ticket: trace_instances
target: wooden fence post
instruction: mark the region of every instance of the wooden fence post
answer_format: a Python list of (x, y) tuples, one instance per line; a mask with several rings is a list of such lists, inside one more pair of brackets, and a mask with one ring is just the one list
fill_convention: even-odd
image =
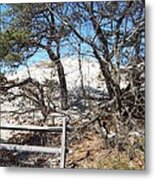
[(63, 122), (62, 129), (63, 127), (62, 132), (62, 136), (61, 139), (62, 137), (61, 144), (62, 142), (61, 147), (61, 161), (60, 168), (65, 168), (66, 153), (66, 120), (64, 117)]

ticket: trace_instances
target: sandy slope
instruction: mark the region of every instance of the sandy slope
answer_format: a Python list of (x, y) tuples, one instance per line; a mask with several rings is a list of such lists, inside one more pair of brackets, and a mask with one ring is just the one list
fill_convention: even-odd
[[(105, 84), (103, 87), (103, 82), (99, 81), (98, 76), (100, 71), (99, 66), (99, 64), (95, 61), (82, 60), (82, 71), (84, 79), (84, 85), (86, 86), (90, 86), (93, 88), (99, 88), (101, 85), (104, 89), (105, 88)], [(80, 86), (80, 80), (79, 65), (78, 60), (67, 58), (63, 59), (62, 60), (62, 64), (63, 64), (67, 82), (68, 89), (70, 90), (75, 87)], [(46, 79), (50, 79), (51, 75), (51, 71), (53, 75), (56, 73), (56, 70), (52, 68), (52, 62), (51, 62), (47, 60), (43, 60), (37, 64), (35, 64), (30, 67), (29, 68), (31, 77), (35, 79), (40, 82), (46, 81), (44, 80)], [(28, 76), (28, 71), (26, 68), (22, 68), (24, 69), (18, 71), (17, 73), (11, 74), (7, 74), (6, 76), (8, 80), (12, 80), (16, 79), (16, 80), (20, 81), (27, 78), (29, 75)], [(57, 79), (57, 76), (54, 78)]]

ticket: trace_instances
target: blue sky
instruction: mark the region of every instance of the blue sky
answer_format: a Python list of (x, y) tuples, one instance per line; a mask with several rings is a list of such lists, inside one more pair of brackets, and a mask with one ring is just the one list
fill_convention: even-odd
[[(38, 52), (32, 57), (28, 60), (28, 64), (30, 65), (36, 63), (37, 63), (42, 60), (49, 60), (49, 58), (47, 54), (44, 50), (39, 49), (39, 52)], [(77, 52), (74, 50), (75, 49), (66, 45), (64, 45), (61, 49), (61, 53), (62, 57), (60, 58), (62, 58), (67, 55), (67, 56), (71, 56), (77, 59)], [(94, 31), (91, 25), (89, 24), (90, 22), (89, 22), (85, 24), (81, 27), (81, 33), (85, 36), (92, 38), (94, 35)], [(88, 56), (89, 54), (88, 51), (91, 52), (92, 50), (89, 46), (84, 43), (82, 43), (81, 47), (81, 51), (82, 53), (86, 53)], [(132, 26), (132, 25), (128, 20), (128, 24), (127, 27), (129, 30)], [(71, 38), (70, 37), (71, 42), (73, 40), (75, 43), (76, 45), (76, 37), (75, 39)], [(5, 7), (3, 6), (1, 6), (1, 10), (4, 11), (5, 9)], [(123, 30), (124, 23), (126, 22), (123, 22), (121, 27)], [(107, 26), (102, 28), (106, 29), (105, 30), (110, 28)], [(131, 53), (134, 53), (134, 51), (132, 52), (131, 50)], [(89, 58), (89, 56), (88, 57), (88, 59), (90, 59), (92, 58)], [(111, 42), (113, 41), (111, 40), (110, 40)]]

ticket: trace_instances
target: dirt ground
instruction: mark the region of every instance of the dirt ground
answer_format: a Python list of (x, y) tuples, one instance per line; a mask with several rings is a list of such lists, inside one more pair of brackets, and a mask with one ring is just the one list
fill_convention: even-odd
[(90, 132), (85, 132), (82, 139), (78, 142), (74, 142), (69, 148), (71, 152), (67, 156), (67, 160), (66, 167), (77, 168), (87, 168), (108, 169), (144, 169), (144, 152), (138, 149), (134, 149), (134, 158), (131, 160), (127, 152), (125, 151), (120, 152), (115, 149), (117, 148), (113, 148), (107, 149), (104, 146), (104, 142), (100, 135), (93, 132), (93, 134), (89, 131)]

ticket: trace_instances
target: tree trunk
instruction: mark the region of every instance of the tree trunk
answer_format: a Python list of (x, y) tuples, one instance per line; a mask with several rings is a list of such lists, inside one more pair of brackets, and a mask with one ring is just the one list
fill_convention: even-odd
[(60, 89), (61, 103), (61, 107), (63, 110), (67, 110), (69, 108), (68, 105), (68, 93), (67, 88), (65, 75), (64, 73), (64, 69), (62, 64), (60, 60), (57, 60), (56, 62), (58, 74), (59, 81), (60, 85)]
[(121, 99), (120, 101), (121, 92), (119, 84), (116, 83), (111, 76), (111, 74), (109, 69), (109, 65), (108, 63), (110, 62), (104, 62), (98, 54), (96, 50), (94, 48), (94, 53), (96, 58), (98, 59), (100, 66), (101, 71), (105, 79), (106, 86), (109, 94), (109, 98), (112, 99), (115, 97), (117, 97), (117, 107), (120, 112), (121, 110)]
[(117, 99), (117, 106), (119, 107), (117, 107), (120, 112), (121, 104), (121, 99), (120, 101), (121, 91), (119, 86), (120, 85), (116, 83), (111, 76), (111, 74), (109, 70), (108, 65), (102, 61), (101, 63), (100, 61), (100, 65), (102, 73), (105, 79), (105, 81), (109, 94), (110, 99), (113, 99), (115, 96)]
[(51, 61), (55, 62), (55, 63), (57, 67), (59, 81), (60, 87), (60, 99), (61, 107), (63, 110), (67, 110), (69, 108), (68, 103), (68, 92), (67, 88), (65, 75), (63, 66), (60, 60), (54, 53), (51, 49), (47, 47), (46, 49), (51, 60)]

